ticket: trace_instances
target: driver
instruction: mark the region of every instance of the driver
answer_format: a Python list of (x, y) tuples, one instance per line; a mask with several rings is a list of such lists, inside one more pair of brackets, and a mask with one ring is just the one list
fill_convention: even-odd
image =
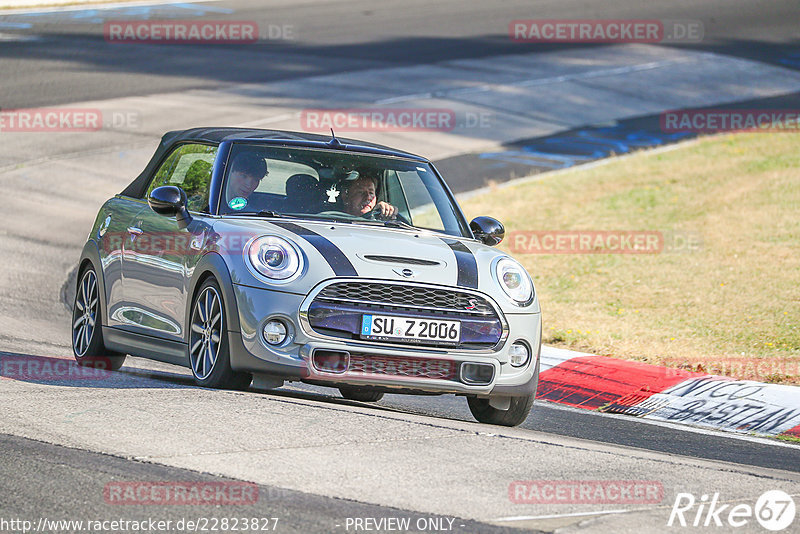
[(377, 202), (376, 191), (377, 181), (373, 176), (363, 175), (354, 181), (346, 183), (343, 192), (343, 198), (342, 202), (344, 211), (353, 216), (364, 216), (376, 209), (376, 215), (383, 219), (394, 219), (398, 213), (398, 209), (394, 206), (384, 201)]

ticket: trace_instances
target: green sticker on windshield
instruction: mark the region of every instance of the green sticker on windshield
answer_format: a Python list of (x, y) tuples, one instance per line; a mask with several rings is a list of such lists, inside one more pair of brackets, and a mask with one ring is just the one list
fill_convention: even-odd
[(247, 203), (246, 199), (242, 197), (235, 197), (229, 201), (229, 207), (234, 210), (241, 210), (246, 207)]

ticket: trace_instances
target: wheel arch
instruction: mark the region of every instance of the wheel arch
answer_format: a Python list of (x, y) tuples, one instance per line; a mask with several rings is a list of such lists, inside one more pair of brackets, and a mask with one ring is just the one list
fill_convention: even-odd
[(191, 319), (191, 313), (193, 304), (198, 291), (202, 284), (210, 277), (215, 278), (221, 290), (224, 303), (225, 317), (228, 331), (240, 331), (238, 307), (229, 270), (224, 260), (219, 254), (211, 252), (204, 255), (196, 266), (187, 292), (188, 296), (185, 314), (185, 342), (189, 342), (189, 326)]
[(91, 238), (84, 246), (78, 264), (78, 268), (76, 274), (75, 287), (76, 295), (81, 279), (81, 275), (89, 264), (95, 269), (100, 297), (100, 307), (102, 323), (108, 325), (107, 302), (103, 271), (101, 267), (102, 263), (100, 260), (99, 250), (96, 242)]

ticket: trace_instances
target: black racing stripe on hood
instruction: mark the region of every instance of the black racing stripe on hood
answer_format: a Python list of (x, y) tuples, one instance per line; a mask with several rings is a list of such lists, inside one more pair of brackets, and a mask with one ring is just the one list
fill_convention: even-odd
[(275, 221), (270, 222), (303, 238), (319, 251), (329, 264), (336, 276), (358, 276), (354, 267), (343, 252), (333, 243), (329, 240), (313, 231), (291, 222)]
[(457, 279), (457, 285), (461, 287), (478, 288), (478, 273), (477, 262), (474, 256), (468, 248), (458, 240), (442, 238), (442, 240), (451, 248), (456, 258), (458, 274)]

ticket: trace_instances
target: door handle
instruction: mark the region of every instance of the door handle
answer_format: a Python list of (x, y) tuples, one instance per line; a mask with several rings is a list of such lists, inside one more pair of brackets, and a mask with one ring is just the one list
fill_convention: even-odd
[(135, 242), (136, 238), (144, 232), (139, 228), (134, 226), (131, 226), (127, 228), (127, 229), (130, 235), (131, 243)]

